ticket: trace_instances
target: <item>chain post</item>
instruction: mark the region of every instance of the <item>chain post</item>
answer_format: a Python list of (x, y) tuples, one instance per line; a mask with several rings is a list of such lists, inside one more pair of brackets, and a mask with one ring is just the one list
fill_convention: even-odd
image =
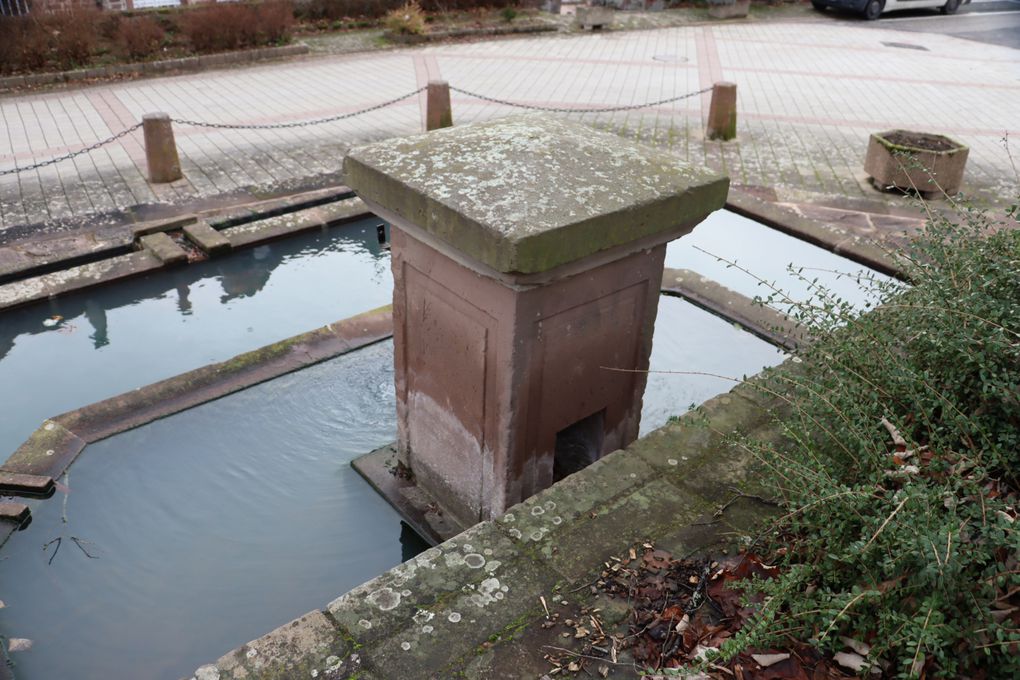
[(453, 126), (450, 96), (450, 85), (445, 81), (430, 81), (427, 86), (426, 111), (426, 131)]
[(144, 114), (142, 121), (145, 151), (150, 183), (168, 183), (181, 179), (183, 175), (181, 169), (177, 148), (175, 142), (171, 119), (168, 114), (161, 112)]

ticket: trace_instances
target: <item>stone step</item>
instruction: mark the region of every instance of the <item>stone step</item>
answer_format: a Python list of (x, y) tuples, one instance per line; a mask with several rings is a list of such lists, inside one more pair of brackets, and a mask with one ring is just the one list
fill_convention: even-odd
[(45, 497), (52, 495), (55, 489), (54, 481), (50, 476), (24, 474), (0, 471), (0, 493), (15, 495), (25, 495)]
[(0, 521), (7, 521), (19, 526), (29, 519), (30, 513), (28, 506), (22, 503), (12, 502), (0, 502)]

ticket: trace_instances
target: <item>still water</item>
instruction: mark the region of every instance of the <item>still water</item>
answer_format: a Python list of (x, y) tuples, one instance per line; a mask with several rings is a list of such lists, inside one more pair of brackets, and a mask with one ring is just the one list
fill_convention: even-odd
[(0, 314), (0, 461), (15, 450), (46, 418), (248, 351), (391, 302), (392, 285), (388, 253), (379, 246), (375, 228), (382, 221), (373, 218), (236, 252), (231, 256), (161, 272)]
[[(407, 559), (424, 546), (403, 530), (396, 513), (349, 467), (349, 460), (396, 438), (391, 342), (386, 341), (88, 446), (70, 470), (67, 492), (36, 505), (33, 523), (4, 546), (0, 570), (6, 608), (0, 611), (0, 636), (34, 639), (33, 649), (13, 654), (18, 680), (79, 679), (175, 680), (229, 650), (276, 627)], [(661, 298), (652, 361), (652, 370), (707, 371), (740, 377), (782, 360), (781, 354), (762, 341), (676, 298)], [(646, 432), (732, 384), (705, 377), (652, 373), (646, 393), (641, 431)], [(61, 546), (50, 564), (56, 544), (42, 546), (61, 536)], [(81, 539), (92, 560), (70, 537)]]
[[(759, 223), (726, 210), (721, 210), (712, 214), (688, 235), (671, 243), (667, 248), (665, 267), (690, 269), (752, 299), (757, 296), (765, 299), (777, 289), (792, 301), (807, 302), (821, 293), (819, 286), (859, 308), (876, 299), (869, 281), (890, 282), (890, 278), (836, 254), (786, 235)], [(785, 311), (789, 304), (778, 301), (772, 306)], [(864, 273), (859, 282), (858, 273)]]

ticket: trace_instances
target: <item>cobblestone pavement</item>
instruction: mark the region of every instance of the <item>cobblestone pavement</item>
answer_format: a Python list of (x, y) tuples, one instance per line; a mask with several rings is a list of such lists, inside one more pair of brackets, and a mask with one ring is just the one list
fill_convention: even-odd
[[(164, 110), (174, 117), (224, 123), (272, 123), (305, 120), (351, 112), (412, 91), (439, 77), (465, 90), (536, 105), (589, 108), (653, 101), (697, 90), (724, 79), (738, 83), (740, 118), (736, 143), (706, 142), (702, 133), (710, 95), (633, 112), (563, 114), (673, 149), (688, 160), (725, 169), (736, 184), (767, 188), (775, 201), (808, 201), (817, 196), (846, 201), (882, 198), (866, 182), (861, 168), (868, 132), (899, 126), (952, 134), (971, 146), (965, 190), (993, 200), (1015, 195), (1018, 182), (1002, 139), (1020, 137), (1020, 51), (946, 36), (859, 27), (845, 22), (817, 21), (753, 22), (473, 42), (358, 55), (316, 57), (276, 64), (0, 98), (0, 172), (82, 148), (138, 122), (144, 113)], [(339, 122), (303, 128), (268, 130), (222, 130), (176, 125), (176, 132), (185, 178), (170, 185), (148, 185), (140, 130), (94, 152), (36, 170), (0, 176), (0, 234), (18, 225), (44, 223), (40, 230), (69, 229), (99, 213), (155, 202), (182, 203), (244, 188), (267, 188), (319, 174), (338, 172), (344, 150), (354, 143), (422, 130), (424, 94), (380, 110)], [(463, 123), (507, 115), (511, 108), (454, 93), (454, 122)]]

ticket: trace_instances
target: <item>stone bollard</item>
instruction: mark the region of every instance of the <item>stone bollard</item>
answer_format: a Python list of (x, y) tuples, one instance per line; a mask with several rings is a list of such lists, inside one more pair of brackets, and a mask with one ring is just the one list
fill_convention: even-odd
[(452, 114), (449, 85), (444, 81), (429, 81), (427, 88), (426, 111), (426, 132), (452, 126)]
[(425, 496), (465, 527), (502, 514), (507, 508), (637, 438), (667, 242), (685, 234), (725, 202), (729, 179), (689, 166), (671, 154), (577, 123), (527, 114), (353, 148), (343, 163), (346, 181), (373, 211), (391, 223), (395, 375), (398, 428), (397, 454), (419, 490), (404, 497)]
[(713, 85), (706, 136), (710, 139), (727, 141), (735, 138), (737, 117), (736, 104), (736, 83), (720, 82)]
[(150, 113), (143, 116), (143, 130), (145, 150), (150, 182), (155, 183), (167, 183), (182, 179), (182, 173), (170, 118), (166, 113)]

